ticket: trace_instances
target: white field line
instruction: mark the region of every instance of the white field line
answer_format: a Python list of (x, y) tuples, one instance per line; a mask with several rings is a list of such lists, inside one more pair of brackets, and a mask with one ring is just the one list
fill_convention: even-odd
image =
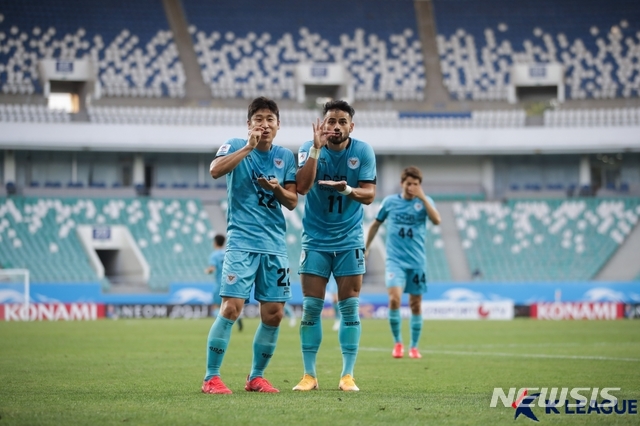
[[(558, 359), (587, 360), (614, 361), (635, 362), (640, 362), (640, 358), (625, 358), (601, 356), (562, 355), (538, 354), (524, 354), (500, 352), (459, 351), (441, 350), (434, 350), (420, 349), (421, 354), (448, 355), (475, 356), (513, 357), (522, 358)], [(359, 349), (363, 351), (390, 352), (390, 348), (374, 348), (360, 347)]]

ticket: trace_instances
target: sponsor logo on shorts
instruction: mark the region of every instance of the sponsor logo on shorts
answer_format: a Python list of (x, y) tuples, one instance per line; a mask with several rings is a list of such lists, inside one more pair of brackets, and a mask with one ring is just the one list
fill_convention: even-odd
[(274, 161), (274, 166), (279, 169), (281, 169), (284, 167), (284, 163), (283, 159), (279, 158), (275, 158)]
[(360, 162), (359, 158), (355, 157), (352, 157), (348, 159), (348, 167), (351, 169), (355, 169), (359, 167), (360, 163)]
[(226, 275), (226, 283), (229, 284), (235, 284), (237, 281), (237, 275), (232, 273)]
[(231, 146), (230, 144), (223, 144), (218, 150), (216, 155), (218, 156), (227, 154)]

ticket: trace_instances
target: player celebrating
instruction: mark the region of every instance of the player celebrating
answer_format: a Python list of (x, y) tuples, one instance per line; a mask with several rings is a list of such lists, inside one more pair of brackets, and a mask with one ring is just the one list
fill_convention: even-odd
[(306, 195), (303, 223), (301, 264), (299, 269), (303, 293), (303, 309), (300, 332), (304, 369), (303, 379), (292, 389), (302, 391), (317, 389), (316, 358), (322, 339), (321, 317), (328, 278), (333, 273), (338, 286), (338, 306), (341, 316), (339, 339), (343, 360), (343, 365), (339, 387), (344, 391), (359, 391), (352, 376), (358, 351), (361, 328), (359, 317), (359, 295), (365, 270), (364, 251), (363, 204), (369, 204), (375, 199), (376, 171), (375, 156), (372, 147), (365, 142), (349, 137), (354, 127), (353, 118), (354, 110), (346, 101), (336, 100), (325, 104), (323, 110), (324, 121), (318, 120), (313, 126), (314, 138), (301, 146), (298, 156), (299, 167), (296, 178), (298, 193)]
[(403, 170), (401, 177), (402, 193), (388, 196), (383, 201), (376, 219), (369, 228), (366, 244), (367, 254), (370, 246), (381, 224), (388, 218), (386, 244), (386, 282), (389, 298), (389, 322), (395, 344), (392, 353), (393, 358), (402, 358), (404, 354), (404, 347), (402, 342), (400, 309), (402, 293), (408, 293), (412, 315), (410, 320), (411, 342), (409, 354), (410, 358), (422, 358), (418, 346), (423, 324), (421, 309), (422, 294), (426, 292), (426, 261), (425, 242), (427, 217), (433, 224), (438, 225), (441, 219), (432, 199), (424, 194), (421, 186), (422, 174), (418, 168), (411, 166)]
[(289, 269), (285, 237), (286, 225), (281, 205), (292, 211), (297, 205), (295, 158), (290, 150), (272, 144), (280, 125), (278, 108), (275, 101), (262, 97), (253, 100), (248, 109), (248, 139), (230, 139), (220, 147), (210, 167), (210, 175), (216, 179), (227, 174), (227, 193), (228, 199), (227, 232), (228, 240), (223, 267), (220, 294), (222, 298), (221, 312), (210, 329), (207, 344), (207, 360), (206, 373), (202, 389), (203, 393), (220, 394), (233, 393), (220, 379), (220, 369), (229, 341), (233, 324), (240, 314), (245, 300), (249, 298), (251, 289), (255, 283), (255, 299), (259, 301), (261, 321), (254, 338), (252, 367), (245, 386), (246, 391), (275, 393), (279, 392), (262, 376), (275, 350), (284, 304), (291, 296), (289, 284)]

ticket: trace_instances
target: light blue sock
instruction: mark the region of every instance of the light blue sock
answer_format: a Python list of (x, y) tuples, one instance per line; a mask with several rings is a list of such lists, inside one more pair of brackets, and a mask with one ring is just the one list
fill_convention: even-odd
[(220, 367), (224, 357), (228, 344), (234, 322), (221, 316), (218, 316), (211, 327), (208, 337), (207, 344), (207, 359), (205, 381), (210, 379), (211, 377), (220, 375)]
[(254, 337), (253, 346), (253, 354), (252, 369), (249, 377), (250, 381), (256, 377), (263, 377), (264, 371), (268, 365), (275, 351), (277, 341), (279, 332), (279, 327), (270, 326), (261, 322)]
[(401, 318), (400, 309), (389, 309), (389, 322), (393, 338), (395, 343), (402, 343), (401, 326)]
[(334, 309), (335, 315), (335, 320), (338, 321), (339, 321), (341, 317), (339, 308), (338, 307), (338, 303), (336, 302), (332, 302), (332, 305)]
[(343, 369), (341, 376), (348, 374), (353, 376), (353, 372), (358, 352), (360, 335), (361, 335), (361, 325), (359, 315), (359, 300), (356, 296), (343, 300), (338, 303), (342, 319), (342, 323), (339, 332), (339, 339), (343, 360)]
[(421, 333), (422, 329), (423, 322), (422, 315), (412, 315), (410, 320), (411, 340), (411, 348), (417, 348)]
[(321, 343), (322, 339), (321, 314), (324, 306), (324, 300), (312, 297), (303, 297), (303, 312), (300, 327), (300, 335), (304, 369), (304, 373), (316, 378), (316, 363), (317, 353)]

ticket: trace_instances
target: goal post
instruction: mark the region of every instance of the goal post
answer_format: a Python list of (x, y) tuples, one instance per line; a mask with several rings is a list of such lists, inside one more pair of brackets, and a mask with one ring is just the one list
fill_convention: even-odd
[(23, 303), (24, 312), (29, 312), (30, 296), (30, 274), (28, 269), (0, 269), (0, 293), (4, 296), (0, 299), (0, 303)]

